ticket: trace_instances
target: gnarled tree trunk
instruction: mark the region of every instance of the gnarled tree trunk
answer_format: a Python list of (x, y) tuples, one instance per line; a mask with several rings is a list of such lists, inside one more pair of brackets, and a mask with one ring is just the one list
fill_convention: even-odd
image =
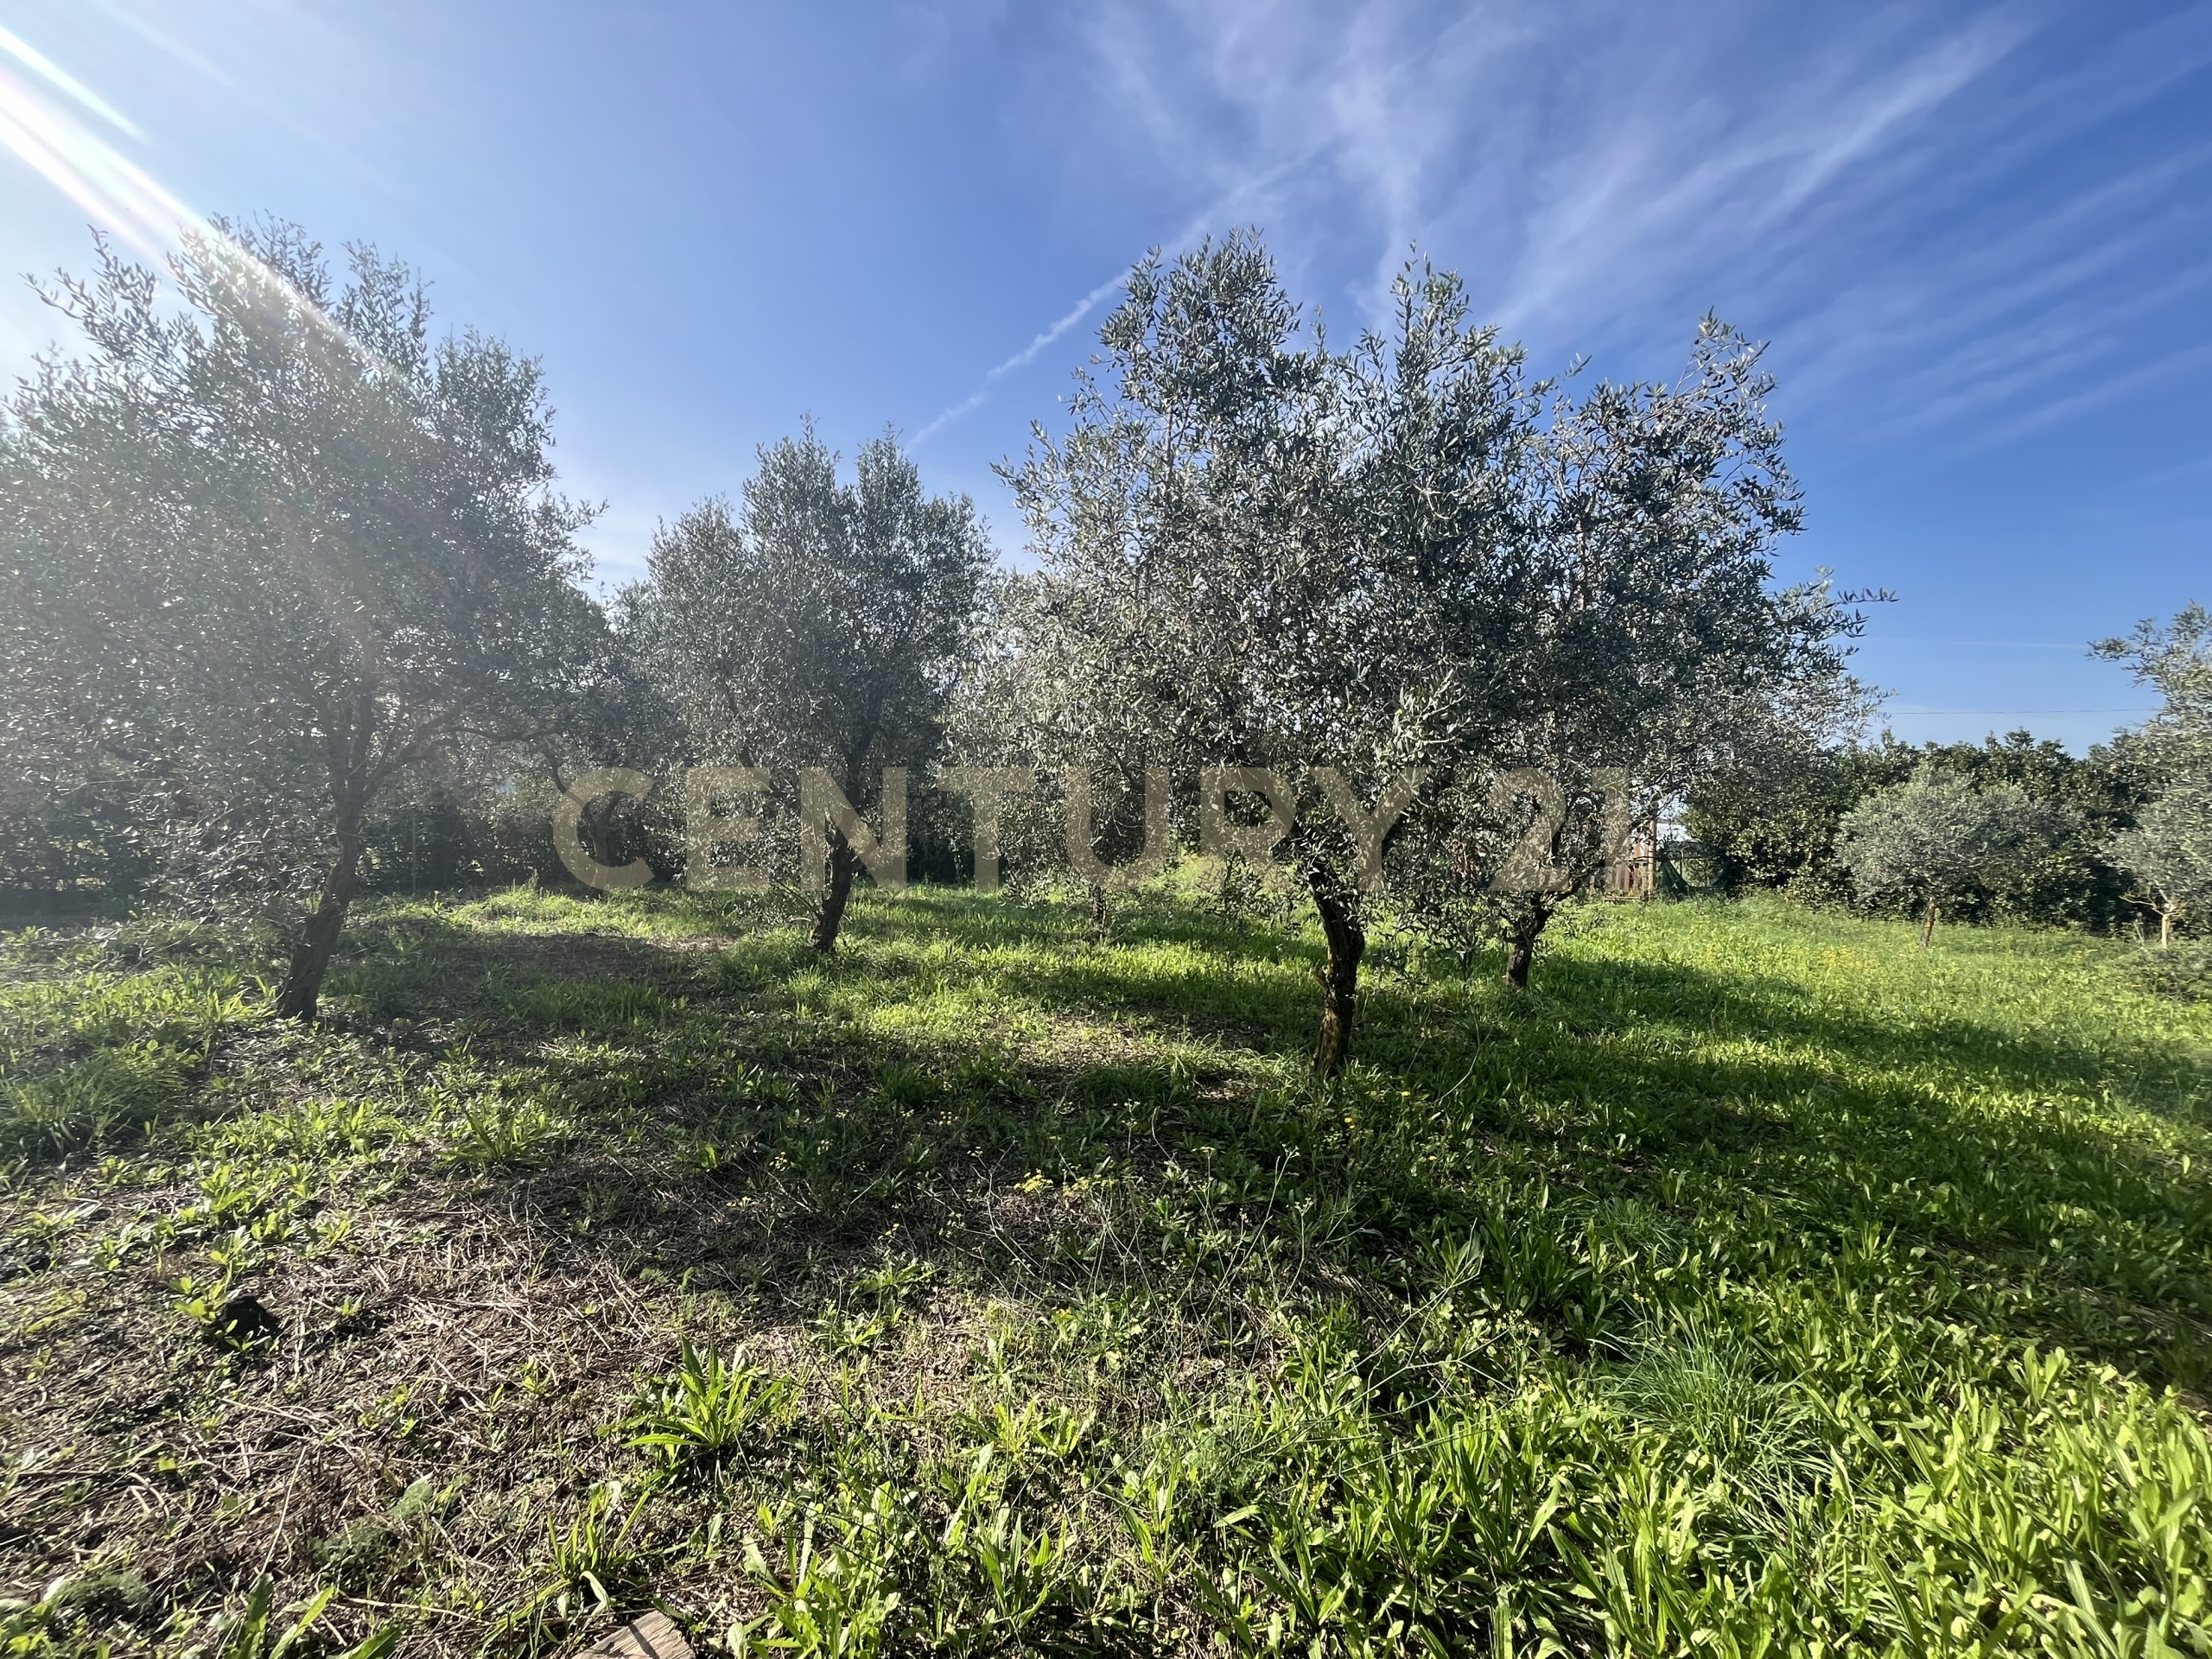
[(1525, 990), (1529, 987), (1535, 946), (1554, 908), (1548, 903), (1531, 901), (1514, 918), (1510, 927), (1505, 978), (1515, 989)]
[(861, 863), (842, 830), (833, 823), (827, 831), (829, 847), (825, 883), (810, 940), (812, 949), (825, 955), (835, 950), (853, 883)]
[(1320, 1029), (1312, 1068), (1319, 1075), (1335, 1075), (1347, 1061), (1354, 1018), (1358, 971), (1366, 942), (1357, 893), (1317, 876), (1310, 885), (1324, 933), (1327, 953), (1317, 974), (1324, 993)]
[[(623, 797), (610, 794), (591, 803), (582, 816), (582, 839), (594, 862), (616, 868), (626, 863), (624, 844), (626, 839), (619, 814)], [(591, 897), (601, 896), (597, 890), (587, 890)]]

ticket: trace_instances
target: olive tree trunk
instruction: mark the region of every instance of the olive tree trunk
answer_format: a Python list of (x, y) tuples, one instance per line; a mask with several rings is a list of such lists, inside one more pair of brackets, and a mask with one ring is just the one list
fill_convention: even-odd
[(277, 996), (276, 1009), (278, 1015), (311, 1024), (316, 1016), (321, 988), (338, 943), (353, 900), (359, 890), (359, 871), (362, 844), (358, 834), (341, 833), (337, 854), (327, 874), (316, 906), (307, 920)]
[(1536, 944), (1554, 908), (1550, 902), (1532, 899), (1514, 917), (1510, 928), (1505, 978), (1510, 986), (1521, 991), (1529, 988)]
[(1939, 905), (1931, 899), (1926, 908), (1919, 944), (1923, 950), (1929, 947), (1939, 915)]
[(833, 824), (829, 828), (826, 878), (810, 940), (812, 949), (822, 954), (833, 953), (836, 949), (855, 878), (861, 863), (842, 830)]
[(1316, 879), (1311, 887), (1327, 947), (1325, 960), (1317, 971), (1323, 995), (1319, 1034), (1312, 1068), (1324, 1077), (1339, 1072), (1347, 1061), (1353, 1026), (1359, 968), (1366, 944), (1357, 895), (1330, 881)]
[(363, 689), (353, 696), (349, 709), (344, 702), (323, 704), (322, 717), (334, 816), (336, 852), (315, 908), (308, 918), (276, 997), (278, 1016), (311, 1024), (316, 1016), (321, 989), (352, 904), (359, 889), (360, 862), (365, 848), (360, 824), (377, 782), (369, 765), (377, 707), (372, 692)]

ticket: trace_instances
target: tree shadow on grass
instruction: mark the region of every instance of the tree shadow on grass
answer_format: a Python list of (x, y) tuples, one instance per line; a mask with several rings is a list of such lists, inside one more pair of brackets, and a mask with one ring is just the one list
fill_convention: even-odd
[[(1007, 1188), (1040, 1178), (1062, 1185), (1110, 1166), (1173, 1210), (1196, 1170), (1211, 1196), (1161, 1228), (1266, 1226), (1300, 1206), (1332, 1205), (1344, 1241), (1327, 1271), (1402, 1287), (1427, 1240), (1478, 1227), (1506, 1192), (1554, 1187), (1572, 1205), (1650, 1205), (1690, 1227), (1766, 1228), (1808, 1270), (1879, 1242), (1935, 1253), (1954, 1312), (1998, 1330), (2050, 1336), (2145, 1367), (2177, 1320), (2206, 1316), (2212, 1200), (2177, 1151), (2197, 1140), (2198, 1059), (2177, 1039), (2102, 1043), (2000, 1027), (1961, 1011), (1901, 1024), (1817, 998), (1790, 976), (1622, 959), (1554, 959), (1535, 998), (1392, 973), (1370, 982), (1353, 1074), (1325, 1086), (1301, 1075), (1313, 1004), (1310, 947), (1185, 917), (1124, 913), (1117, 938), (1093, 947), (1071, 910), (925, 895), (857, 906), (846, 950), (823, 960), (781, 929), (756, 930), (703, 951), (680, 939), (491, 935), (456, 920), (443, 938), (417, 930), (489, 1059), (545, 1066), (577, 1132), (557, 1163), (479, 1178), (525, 1183), (556, 1212), (598, 1206), (575, 1248), (640, 1251), (672, 1273), (719, 1261), (753, 1284), (787, 1276), (791, 1260), (835, 1262), (895, 1231), (917, 1241), (961, 1232), (987, 1209), (1002, 1240), (1023, 1234), (1024, 1273), (1058, 1258), (1096, 1275), (1095, 1252), (1057, 1236), (1050, 1206), (1003, 1202)], [(613, 1168), (593, 1148), (616, 1148), (633, 1190), (641, 1159), (688, 1220), (671, 1228), (607, 1198)], [(2170, 1113), (2169, 1135), (2120, 1121), (2128, 1107)], [(1089, 1037), (1057, 1047), (1021, 1035), (1078, 1025)]]

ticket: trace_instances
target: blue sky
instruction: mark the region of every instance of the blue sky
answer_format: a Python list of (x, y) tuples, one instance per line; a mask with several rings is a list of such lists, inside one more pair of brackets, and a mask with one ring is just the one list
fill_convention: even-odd
[[(1343, 332), (1365, 321), (1409, 245), (1464, 273), (1477, 306), (1553, 371), (1584, 353), (1609, 377), (1671, 376), (1707, 307), (1767, 340), (1810, 527), (1786, 552), (1792, 574), (1827, 564), (1847, 586), (1894, 588), (1860, 658), (1907, 738), (1970, 736), (2019, 725), (2081, 745), (2131, 721), (2146, 696), (2082, 645), (2212, 589), (2212, 5), (1266, 4), (602, 5), (277, 0), (0, 0), (0, 271), (83, 267), (95, 218), (155, 246), (176, 213), (277, 212), (326, 239), (369, 238), (425, 270), (442, 321), (498, 333), (546, 362), (568, 487), (609, 505), (592, 538), (607, 579), (635, 574), (655, 519), (742, 480), (755, 447), (811, 414), (848, 452), (890, 423), (913, 443), (931, 485), (974, 493), (1012, 556), (1020, 536), (989, 467), (1054, 411), (1125, 267), (1145, 250), (1241, 224), (1263, 230), (1293, 289)], [(14, 283), (0, 293), (0, 373), (15, 374), (57, 334), (54, 315)]]

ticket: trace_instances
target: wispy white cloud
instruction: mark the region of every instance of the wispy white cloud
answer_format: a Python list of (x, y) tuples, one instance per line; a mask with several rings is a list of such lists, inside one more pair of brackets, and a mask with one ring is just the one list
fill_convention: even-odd
[(1530, 35), (1529, 27), (1506, 7), (1472, 7), (1437, 17), (1403, 4), (1141, 4), (1132, 2), (1090, 12), (1083, 36), (1116, 97), (1171, 174), (1195, 182), (1209, 202), (1209, 230), (1256, 219), (1277, 232), (1277, 255), (1296, 267), (1313, 250), (1299, 232), (1353, 226), (1376, 252), (1373, 302), (1413, 238), (1427, 232), (1440, 203), (1459, 179), (1470, 123), (1478, 121), (1484, 79)]
[(1877, 259), (1875, 268), (1815, 299), (1792, 324), (1799, 388), (1815, 399), (1849, 396), (1868, 417), (1897, 432), (1952, 427), (1959, 454), (2000, 444), (2176, 372), (2186, 356), (2168, 346), (2146, 353), (2132, 342), (2197, 299), (2212, 278), (2202, 241), (2189, 237), (2190, 204), (2212, 191), (2212, 145), (2194, 145), (2164, 155), (2152, 163), (2061, 191), (2037, 213), (1930, 232), (1910, 260)]
[[(1646, 354), (1712, 305), (1777, 343), (1799, 387), (1844, 388), (1893, 428), (1951, 420), (2079, 372), (2087, 356), (2112, 351), (2123, 321), (2180, 304), (2205, 238), (2175, 234), (2211, 170), (2170, 156), (2173, 198), (2160, 205), (2143, 181), (2102, 177), (2076, 162), (2082, 138), (2212, 65), (2212, 5), (2200, 4), (2132, 29), (2092, 29), (2035, 3), (1783, 15), (1747, 5), (1619, 7), (1510, 0), (1459, 4), (1321, 0), (1126, 0), (1091, 10), (1083, 36), (1115, 115), (1149, 142), (1162, 165), (1260, 219), (1300, 292), (1340, 295), (1373, 321), (1389, 276), (1415, 242), (1466, 276), (1477, 309), (1550, 357), (1585, 348)], [(2130, 376), (2111, 374), (2108, 390), (2064, 385), (2065, 408), (2120, 392)]]
[[(1892, 63), (1829, 65), (1786, 82), (1749, 107), (1733, 109), (1707, 93), (1683, 111), (1674, 99), (1652, 99), (1649, 113), (1595, 124), (1591, 139), (1541, 175), (1541, 193), (1529, 206), (1513, 279), (1499, 297), (1497, 312), (1509, 327), (1611, 320), (1722, 274), (1731, 287), (1796, 245), (1820, 198), (1854, 168), (1875, 165), (1908, 137), (1915, 124), (1987, 71), (2020, 41), (2022, 30), (2006, 21), (1975, 22)], [(1683, 67), (1675, 75), (1697, 86), (1703, 74)]]
[(1165, 159), (1203, 175), (1217, 194), (1264, 173), (1288, 181), (1270, 194), (1285, 243), (1363, 238), (1371, 304), (1413, 240), (1461, 243), (1484, 261), (1470, 276), (1493, 314), (1513, 325), (1630, 305), (1700, 265), (1724, 259), (1805, 210), (1836, 179), (1899, 143), (1917, 119), (1973, 83), (2027, 35), (2025, 22), (1993, 12), (1927, 41), (1879, 19), (1852, 37), (1806, 41), (1802, 64), (1764, 65), (1762, 75), (1739, 75), (1728, 60), (1745, 47), (1743, 28), (1688, 28), (1671, 11), (1484, 4), (1443, 8), (1379, 0), (1346, 6), (1266, 0), (1245, 5), (1123, 5), (1099, 10), (1086, 35), (1114, 89)]

